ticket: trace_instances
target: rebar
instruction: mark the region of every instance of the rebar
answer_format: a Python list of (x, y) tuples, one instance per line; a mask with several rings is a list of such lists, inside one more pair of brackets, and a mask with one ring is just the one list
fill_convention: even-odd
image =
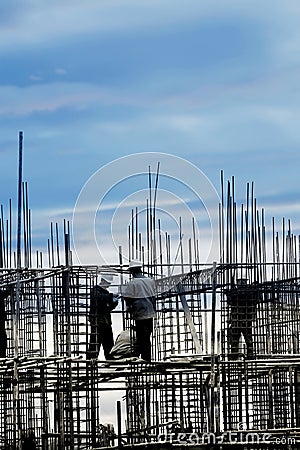
[[(118, 249), (118, 264), (111, 266), (76, 266), (72, 264), (70, 224), (64, 220), (62, 242), (59, 238), (59, 225), (51, 223), (47, 259), (37, 250), (35, 268), (31, 257), (32, 245), (31, 217), (27, 184), (22, 181), (22, 157), (20, 152), (18, 185), (17, 240), (13, 239), (13, 208), (10, 200), (7, 220), (5, 210), (1, 206), (0, 229), (0, 289), (10, 289), (10, 295), (5, 299), (7, 347), (6, 358), (0, 359), (0, 448), (21, 448), (25, 440), (33, 437), (39, 449), (65, 449), (102, 448), (113, 446), (116, 440), (119, 447), (164, 443), (190, 444), (193, 435), (201, 439), (208, 433), (216, 439), (222, 439), (233, 447), (242, 444), (250, 449), (252, 441), (244, 443), (244, 436), (256, 434), (261, 437), (267, 432), (271, 439), (263, 448), (273, 448), (278, 437), (299, 441), (300, 405), (300, 358), (299, 329), (300, 319), (299, 290), (300, 238), (293, 234), (291, 222), (282, 220), (279, 231), (273, 218), (269, 233), (264, 209), (259, 209), (254, 193), (254, 183), (247, 183), (245, 203), (237, 202), (235, 177), (226, 182), (221, 171), (221, 202), (219, 206), (219, 262), (201, 263), (201, 242), (196, 229), (196, 217), (191, 219), (190, 230), (184, 230), (183, 219), (179, 217), (178, 243), (164, 228), (160, 214), (158, 184), (160, 167), (158, 162), (153, 185), (151, 167), (148, 174), (149, 199), (145, 199), (145, 218), (137, 207), (129, 212), (130, 217), (125, 258), (122, 245)], [(91, 330), (88, 318), (91, 289), (97, 284), (102, 271), (116, 275), (114, 287), (119, 293), (129, 278), (126, 259), (141, 258), (144, 272), (155, 279), (157, 288), (157, 314), (153, 336), (152, 362), (130, 359), (105, 361), (101, 353), (98, 360), (91, 360), (86, 357)], [(112, 314), (113, 322), (119, 316), (123, 328), (133, 328), (123, 299)], [(105, 410), (116, 392), (119, 396), (109, 418), (113, 423), (106, 423)], [(230, 442), (230, 432), (238, 433), (238, 442)], [(19, 152), (22, 148), (22, 137), (20, 133)], [(48, 258), (48, 268), (42, 265)]]

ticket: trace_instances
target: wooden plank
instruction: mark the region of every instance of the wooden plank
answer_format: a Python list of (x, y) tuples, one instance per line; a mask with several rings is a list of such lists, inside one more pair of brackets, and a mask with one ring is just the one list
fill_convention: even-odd
[(177, 291), (179, 294), (180, 299), (184, 312), (186, 320), (190, 329), (193, 341), (195, 346), (196, 351), (197, 355), (202, 353), (202, 347), (199, 339), (197, 333), (193, 320), (190, 310), (187, 303), (186, 297), (184, 291), (184, 289), (181, 283), (177, 283)]

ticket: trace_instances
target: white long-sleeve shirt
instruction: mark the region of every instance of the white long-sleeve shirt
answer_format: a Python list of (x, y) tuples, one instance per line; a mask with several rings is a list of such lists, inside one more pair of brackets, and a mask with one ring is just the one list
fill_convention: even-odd
[(141, 320), (155, 317), (155, 296), (156, 294), (155, 283), (153, 279), (145, 276), (143, 274), (139, 274), (124, 286), (123, 286), (121, 291), (122, 295), (125, 299), (127, 306), (128, 311), (132, 314), (132, 317), (136, 320)]

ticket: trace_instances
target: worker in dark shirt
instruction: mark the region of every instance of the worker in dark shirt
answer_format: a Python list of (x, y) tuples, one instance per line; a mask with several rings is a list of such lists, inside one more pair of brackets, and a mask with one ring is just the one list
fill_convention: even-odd
[(118, 301), (117, 296), (107, 290), (111, 283), (113, 278), (111, 275), (103, 274), (99, 285), (94, 286), (91, 291), (90, 298), (89, 320), (91, 328), (90, 333), (90, 340), (87, 355), (87, 359), (97, 359), (102, 344), (105, 358), (109, 360), (109, 354), (114, 344), (111, 316), (111, 311), (116, 308)]
[(7, 338), (5, 326), (6, 319), (5, 302), (5, 298), (6, 298), (10, 295), (10, 291), (8, 290), (0, 290), (0, 358), (5, 358), (6, 356), (7, 344)]
[(260, 295), (256, 286), (247, 284), (247, 279), (239, 279), (236, 286), (233, 286), (230, 290), (226, 291), (227, 301), (230, 308), (228, 336), (230, 358), (234, 359), (238, 358), (239, 348), (239, 340), (242, 334), (243, 335), (247, 349), (247, 357), (252, 358), (254, 355), (253, 330), (252, 331), (253, 322), (256, 318), (256, 307), (260, 299)]
[(22, 437), (21, 435), (22, 446), (22, 450), (36, 450), (37, 447), (35, 434), (33, 429), (29, 429), (27, 432), (23, 432)]

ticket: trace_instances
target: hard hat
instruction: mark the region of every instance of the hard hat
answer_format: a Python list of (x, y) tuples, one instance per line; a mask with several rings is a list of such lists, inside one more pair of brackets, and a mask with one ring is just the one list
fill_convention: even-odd
[(113, 280), (113, 275), (108, 274), (104, 273), (102, 274), (101, 275), (101, 282), (102, 280), (109, 284), (111, 284)]
[(129, 269), (136, 268), (141, 268), (142, 266), (142, 262), (138, 260), (133, 259), (133, 261), (132, 259), (129, 263)]

